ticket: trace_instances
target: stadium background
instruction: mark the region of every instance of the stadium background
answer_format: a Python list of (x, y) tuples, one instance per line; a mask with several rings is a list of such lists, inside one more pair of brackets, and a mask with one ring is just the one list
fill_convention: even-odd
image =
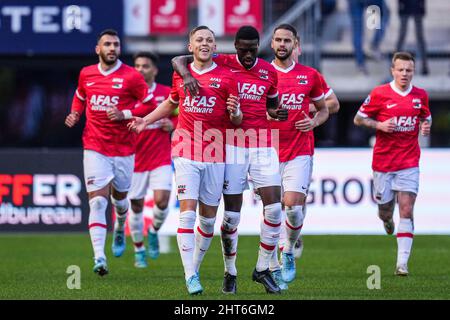
[[(98, 62), (94, 52), (97, 33), (108, 27), (118, 30), (122, 40), (122, 61), (132, 65), (132, 54), (140, 50), (151, 50), (160, 56), (158, 82), (169, 85), (172, 72), (170, 61), (173, 56), (186, 53), (187, 33), (193, 27), (200, 24), (210, 25), (216, 33), (219, 52), (233, 52), (233, 35), (241, 24), (252, 24), (261, 31), (261, 57), (271, 60), (270, 39), (273, 28), (281, 22), (290, 22), (299, 29), (303, 50), (300, 61), (319, 69), (335, 92), (340, 102), (340, 111), (316, 131), (316, 150), (312, 188), (303, 234), (384, 234), (383, 228), (376, 215), (376, 207), (371, 196), (371, 149), (373, 133), (353, 125), (353, 117), (361, 103), (373, 87), (390, 80), (389, 69), (390, 61), (398, 37), (399, 23), (396, 0), (386, 0), (390, 14), (381, 48), (382, 57), (373, 57), (368, 45), (375, 31), (365, 28), (364, 44), (366, 49), (368, 74), (362, 74), (356, 67), (352, 43), (352, 27), (349, 7), (353, 1), (305, 0), (301, 1), (237, 0), (112, 0), (107, 2), (80, 0), (41, 0), (38, 4), (31, 0), (1, 0), (0, 5), (0, 233), (21, 236), (26, 232), (82, 232), (87, 236), (87, 205), (82, 173), (81, 135), (84, 122), (70, 130), (64, 126), (64, 119), (69, 111), (79, 72), (83, 66)], [(450, 5), (447, 0), (430, 0), (426, 2), (425, 35), (430, 72), (422, 76), (419, 62), (413, 83), (429, 92), (433, 124), (430, 138), (419, 140), (423, 151), (421, 161), (421, 184), (415, 212), (416, 234), (450, 234), (450, 214), (447, 201), (450, 195), (450, 27)], [(245, 196), (240, 232), (249, 235), (258, 235), (261, 205), (249, 190)], [(172, 194), (170, 217), (161, 232), (166, 235), (173, 235), (177, 224), (177, 202)], [(414, 25), (410, 22), (405, 49), (417, 53)], [(146, 200), (146, 215), (151, 211), (152, 199), (150, 193)]]

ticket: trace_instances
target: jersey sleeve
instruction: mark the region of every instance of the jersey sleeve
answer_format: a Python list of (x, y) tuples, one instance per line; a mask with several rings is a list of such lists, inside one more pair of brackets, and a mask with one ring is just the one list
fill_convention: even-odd
[(272, 80), (271, 86), (268, 91), (268, 98), (276, 98), (278, 95), (278, 78), (277, 74), (274, 69), (273, 71), (268, 71), (270, 72), (270, 76)]
[(431, 121), (432, 117), (431, 118), (431, 113), (429, 107), (429, 100), (428, 95), (425, 91), (424, 93), (424, 97), (422, 99), (422, 106), (420, 112), (419, 118), (422, 120), (424, 120)]
[(86, 94), (84, 86), (84, 73), (82, 69), (79, 75), (78, 85), (73, 98), (71, 108), (71, 112), (77, 112), (81, 115), (84, 111), (86, 103)]
[(327, 98), (333, 93), (333, 89), (329, 86), (322, 74), (318, 72), (319, 73), (317, 73), (320, 79), (322, 86), (322, 88), (324, 95), (325, 100)]
[[(142, 103), (137, 104), (135, 108), (131, 110), (131, 115), (134, 116), (140, 117), (144, 117), (151, 112), (157, 107), (155, 100), (153, 98), (153, 94), (152, 97), (148, 102)], [(127, 119), (132, 118), (126, 116), (125, 118)], [(124, 110), (124, 112), (126, 111), (128, 110)]]
[(312, 101), (316, 101), (320, 100), (324, 98), (324, 92), (322, 87), (322, 83), (319, 76), (318, 72), (314, 72), (313, 81), (312, 87), (310, 93), (310, 97)]
[(178, 75), (174, 71), (172, 78), (172, 87), (169, 95), (169, 99), (172, 103), (177, 104), (178, 104), (180, 99), (178, 91), (178, 87), (182, 84)]
[(132, 95), (140, 102), (144, 104), (151, 100), (153, 98), (153, 94), (149, 91), (148, 86), (144, 79), (142, 75), (136, 71), (137, 72), (133, 72), (133, 79), (132, 77), (133, 84), (130, 88), (131, 92)]
[(150, 113), (156, 106), (155, 98), (153, 100), (153, 93), (151, 93), (142, 75), (136, 71), (133, 70), (131, 78), (132, 85), (130, 87), (130, 91), (132, 96), (136, 99), (138, 103), (133, 108), (122, 111), (126, 120), (130, 119), (134, 116), (135, 117), (143, 117)]
[(364, 102), (360, 107), (357, 113), (360, 116), (364, 118), (375, 118), (375, 117), (378, 113), (380, 109), (381, 104), (380, 106), (379, 98), (375, 90), (373, 90), (368, 96)]

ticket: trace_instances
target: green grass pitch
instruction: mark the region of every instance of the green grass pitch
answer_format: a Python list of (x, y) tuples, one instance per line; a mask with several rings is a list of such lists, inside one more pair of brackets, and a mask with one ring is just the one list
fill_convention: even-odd
[[(88, 233), (82, 234), (0, 234), (0, 299), (144, 299), (217, 300), (229, 299), (233, 300), (298, 299), (450, 299), (450, 236), (416, 236), (409, 264), (410, 276), (401, 278), (393, 275), (396, 258), (396, 239), (392, 236), (304, 236), (305, 247), (302, 258), (297, 262), (297, 279), (289, 285), (289, 290), (278, 296), (267, 295), (260, 284), (252, 282), (251, 276), (256, 260), (259, 237), (241, 236), (239, 240), (238, 259), (238, 295), (226, 296), (221, 293), (223, 269), (219, 238), (215, 237), (201, 268), (201, 280), (205, 290), (202, 296), (189, 297), (185, 288), (182, 268), (175, 237), (171, 238), (172, 253), (162, 255), (156, 260), (150, 260), (148, 269), (137, 269), (133, 267), (134, 260), (131, 242), (128, 237), (126, 253), (120, 258), (113, 258), (110, 247), (112, 235), (108, 234), (107, 251), (110, 274), (102, 278), (93, 273), (92, 252)], [(81, 290), (71, 290), (67, 288), (67, 268), (71, 265), (78, 265), (81, 270)], [(367, 285), (369, 265), (378, 265), (381, 270), (381, 289), (368, 290)]]

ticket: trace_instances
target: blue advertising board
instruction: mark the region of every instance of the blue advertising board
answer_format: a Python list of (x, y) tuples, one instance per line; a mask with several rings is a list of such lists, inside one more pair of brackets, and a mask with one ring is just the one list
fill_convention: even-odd
[(98, 33), (105, 29), (110, 28), (117, 30), (121, 36), (123, 28), (123, 0), (111, 0), (105, 1), (93, 0), (0, 0), (0, 54), (84, 54), (93, 52)]

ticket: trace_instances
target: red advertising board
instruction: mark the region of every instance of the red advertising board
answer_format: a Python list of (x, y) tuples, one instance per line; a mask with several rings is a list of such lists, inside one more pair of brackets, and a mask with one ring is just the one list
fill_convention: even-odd
[(262, 0), (226, 0), (224, 10), (225, 16), (224, 18), (225, 34), (235, 34), (240, 27), (244, 25), (250, 25), (254, 27), (261, 32), (263, 23), (262, 10)]
[(152, 0), (150, 7), (150, 33), (153, 34), (157, 33), (162, 34), (186, 34), (188, 27), (188, 0)]

